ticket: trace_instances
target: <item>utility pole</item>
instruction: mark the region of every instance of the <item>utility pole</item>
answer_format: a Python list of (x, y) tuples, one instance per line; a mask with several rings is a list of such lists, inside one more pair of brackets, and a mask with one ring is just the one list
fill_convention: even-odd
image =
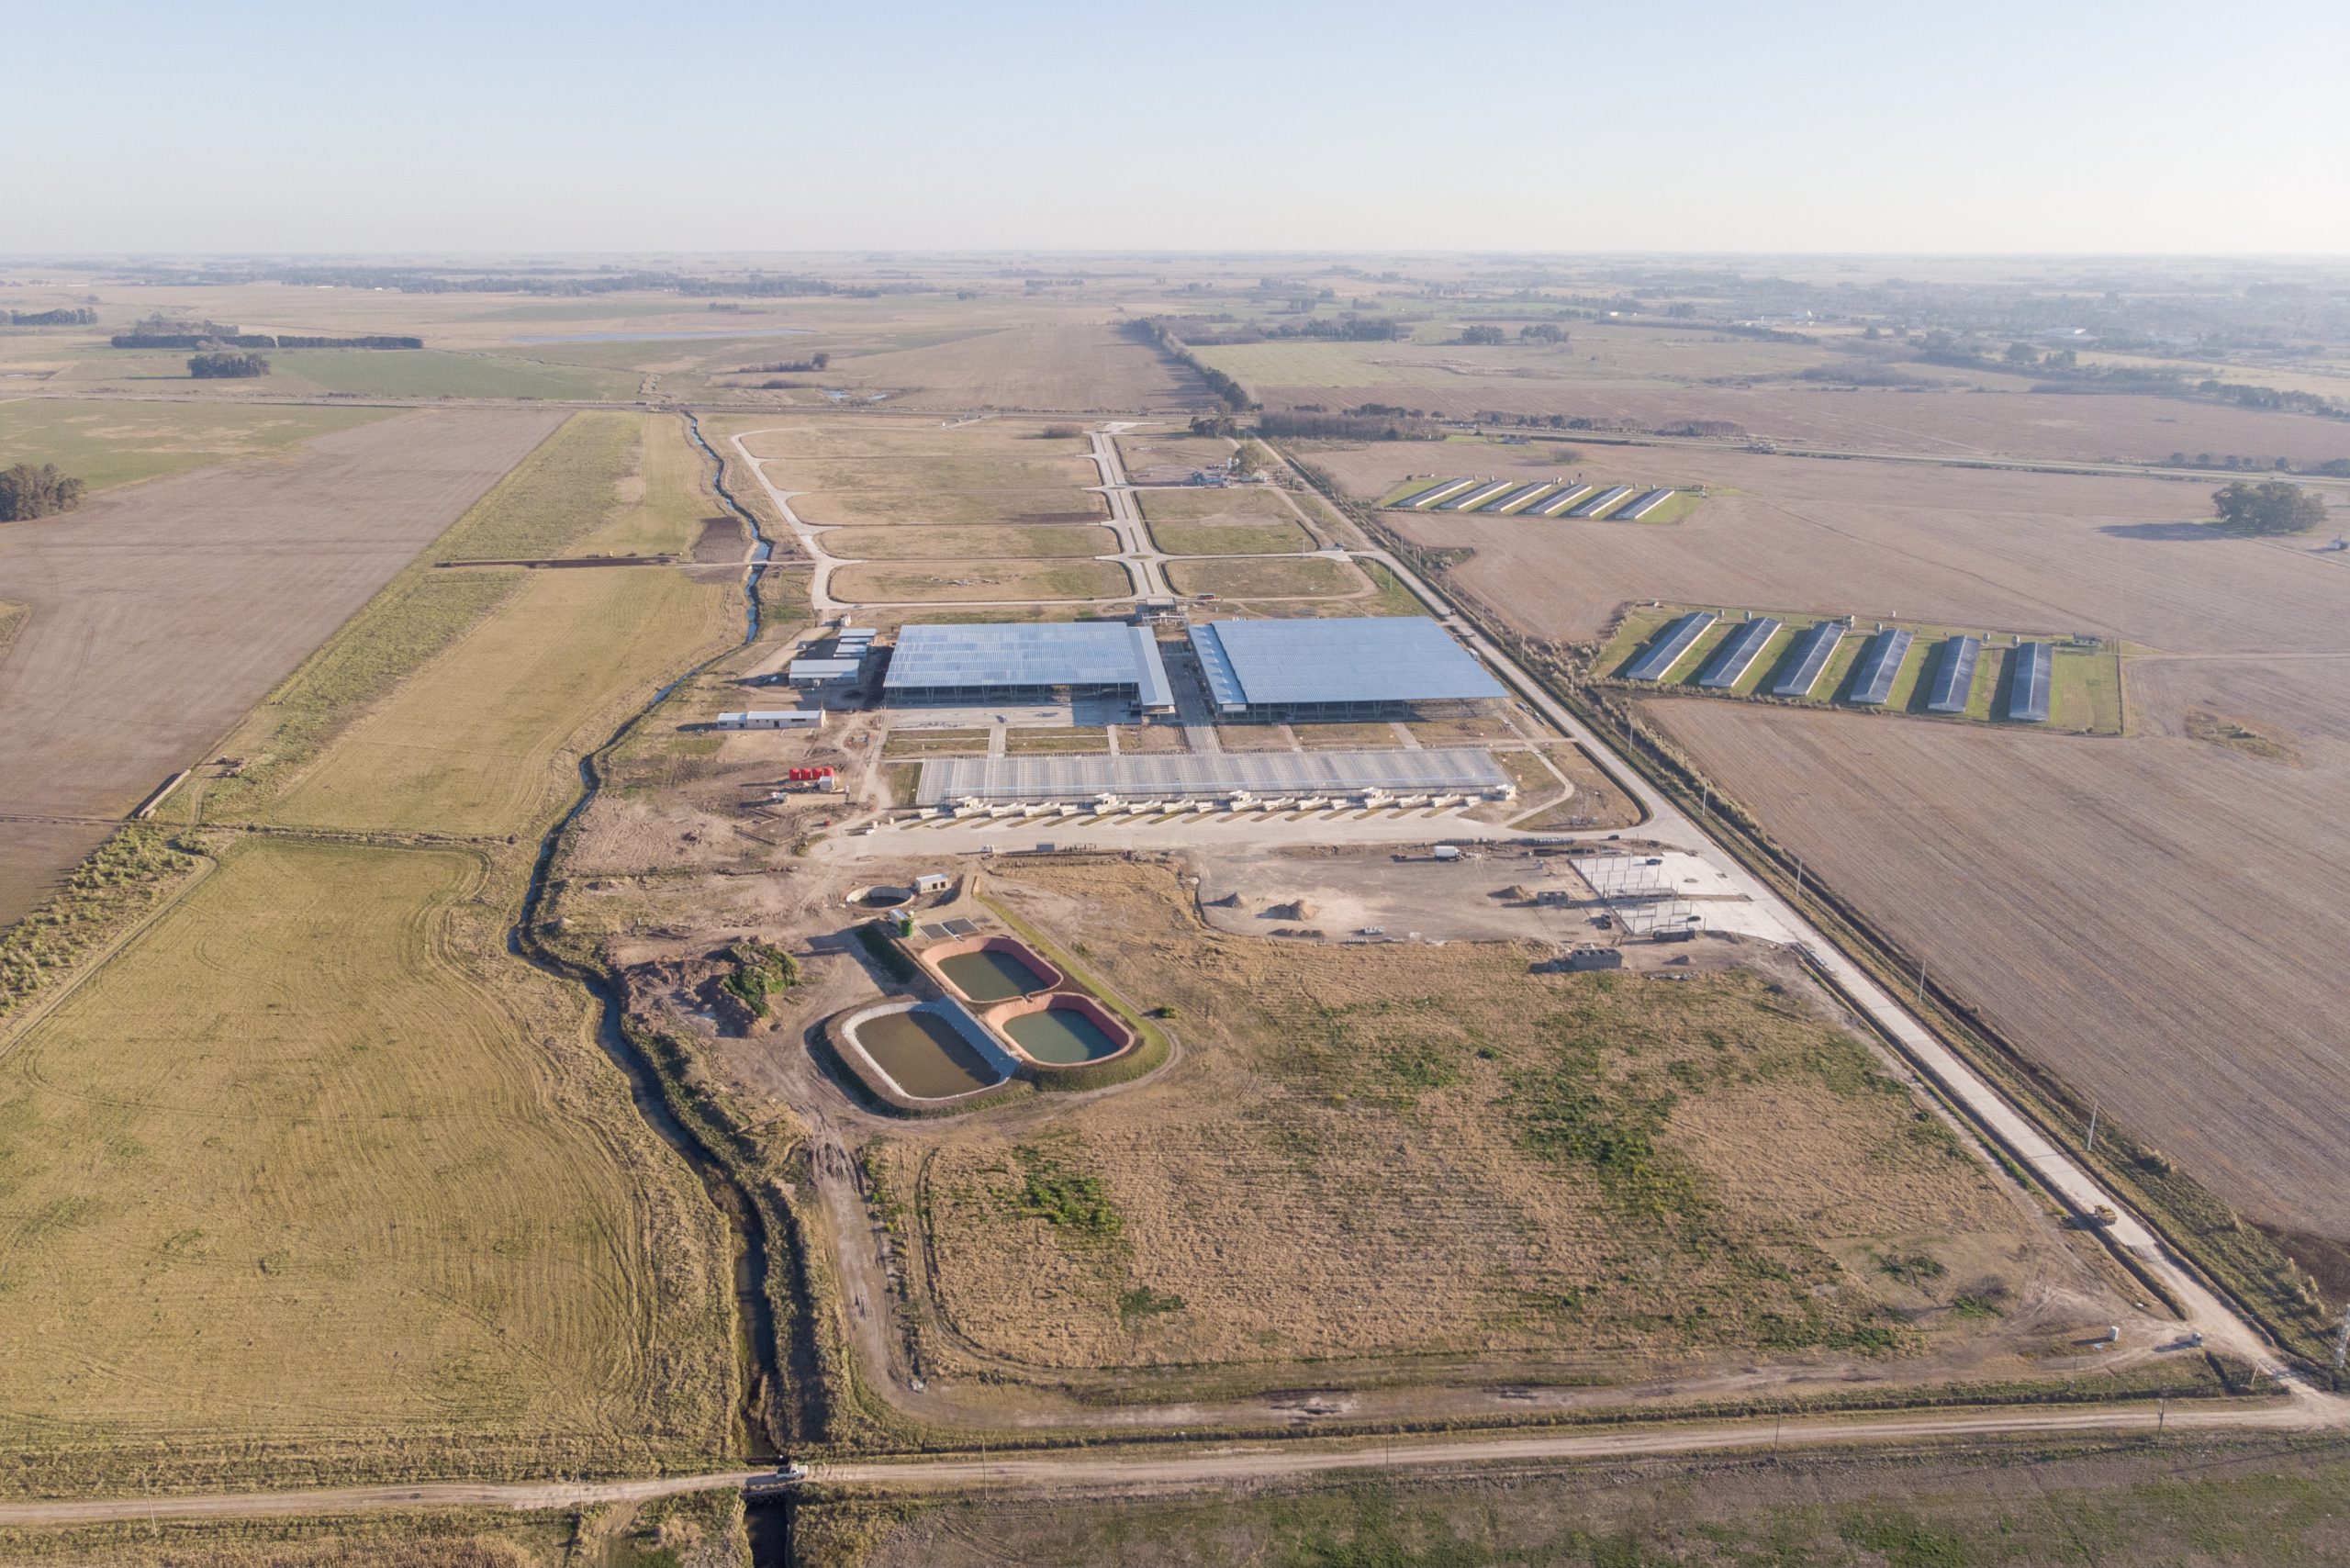
[(2337, 1335), (2333, 1362), (2333, 1368), (2337, 1383), (2344, 1368), (2345, 1359), (2350, 1359), (2350, 1302), (2345, 1302), (2342, 1328)]
[(1922, 1008), (1922, 992), (1926, 971), (1926, 965), (1921, 958), (1919, 967), (1913, 1005)]
[(1796, 862), (1795, 895), (1797, 900), (1801, 898), (1803, 885), (1804, 868), (1801, 857), (1797, 856)]
[(2093, 1154), (2098, 1122), (2099, 1107), (2097, 1102), (2093, 1100), (2092, 1114), (2089, 1120), (2086, 1142), (2085, 1153)]

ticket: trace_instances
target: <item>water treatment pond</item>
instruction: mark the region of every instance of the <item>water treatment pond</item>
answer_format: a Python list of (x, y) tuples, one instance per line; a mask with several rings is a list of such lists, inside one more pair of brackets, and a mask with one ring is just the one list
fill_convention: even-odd
[(983, 1004), (1011, 1000), (1047, 987), (1048, 978), (1037, 972), (1013, 953), (994, 950), (979, 950), (951, 956), (939, 961), (937, 968), (969, 1001)]
[(1090, 1019), (1073, 1008), (1049, 1007), (1007, 1020), (1002, 1030), (1035, 1061), (1054, 1065), (1069, 1065), (1099, 1059), (1114, 1054), (1121, 1046)]
[(909, 1095), (923, 1098), (946, 1098), (988, 1087), (1002, 1081), (1002, 1075), (968, 1041), (952, 1021), (923, 1006), (912, 1010), (882, 1014), (854, 1025), (855, 1039), (872, 1061)]

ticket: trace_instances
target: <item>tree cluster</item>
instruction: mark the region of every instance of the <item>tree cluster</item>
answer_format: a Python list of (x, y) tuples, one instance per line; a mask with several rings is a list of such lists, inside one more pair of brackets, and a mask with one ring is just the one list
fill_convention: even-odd
[(110, 345), (122, 349), (209, 349), (214, 348), (281, 349), (315, 348), (384, 350), (422, 349), (424, 341), (417, 337), (379, 335), (346, 338), (298, 335), (239, 333), (232, 330), (226, 332), (163, 332), (141, 330), (113, 335)]
[(38, 312), (12, 310), (8, 313), (9, 325), (17, 326), (43, 326), (93, 324), (97, 318), (95, 308), (64, 308)]
[(829, 366), (830, 353), (820, 352), (801, 360), (743, 366), (731, 373), (740, 375), (811, 373), (822, 371)]
[(1520, 341), (1564, 344), (1570, 341), (1570, 336), (1566, 330), (1554, 323), (1541, 322), (1521, 326), (1518, 334)]
[(82, 479), (62, 476), (53, 465), (32, 465), (20, 463), (0, 473), (0, 521), (29, 521), (71, 510), (83, 499), (85, 487)]
[(2285, 481), (2268, 481), (2254, 484), (2239, 480), (2213, 493), (2219, 526), (2228, 532), (2255, 536), (2290, 534), (2307, 532), (2324, 521), (2327, 510), (2321, 497)]
[(1435, 423), (1338, 414), (1317, 414), (1291, 411), (1269, 411), (1259, 415), (1259, 430), (1263, 435), (1276, 437), (1384, 441), (1427, 439), (1442, 439), (1442, 428)]
[(1456, 341), (1459, 344), (1475, 346), (1494, 346), (1505, 342), (1505, 333), (1499, 326), (1479, 325), (1465, 328)]
[(264, 355), (255, 353), (205, 352), (193, 355), (187, 362), (190, 376), (201, 379), (256, 377), (269, 375), (271, 363)]

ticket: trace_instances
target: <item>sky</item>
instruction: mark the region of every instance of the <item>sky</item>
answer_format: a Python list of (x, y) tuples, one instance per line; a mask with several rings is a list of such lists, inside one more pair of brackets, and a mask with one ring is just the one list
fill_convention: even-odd
[(2350, 4), (2277, 0), (1905, 4), (1723, 3), (1227, 4), (837, 3), (556, 4), (84, 0), (9, 7), (10, 83), (0, 102), (0, 252), (430, 252), (939, 250), (2350, 254), (2350, 96), (2334, 81), (2350, 49)]

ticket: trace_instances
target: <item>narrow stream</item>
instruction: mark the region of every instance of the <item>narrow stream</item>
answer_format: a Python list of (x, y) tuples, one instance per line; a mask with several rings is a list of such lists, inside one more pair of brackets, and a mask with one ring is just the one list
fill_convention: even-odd
[[(736, 1237), (733, 1286), (737, 1304), (737, 1353), (743, 1363), (744, 1403), (739, 1416), (752, 1460), (774, 1459), (778, 1451), (766, 1417), (767, 1390), (781, 1386), (778, 1344), (767, 1288), (771, 1245), (763, 1215), (753, 1199), (697, 1133), (676, 1115), (663, 1094), (656, 1072), (621, 1026), (623, 1000), (602, 974), (581, 968), (541, 946), (536, 935), (552, 865), (563, 842), (601, 788), (599, 759), (625, 738), (677, 688), (676, 681), (661, 688), (579, 763), (580, 797), (540, 843), (519, 921), (509, 935), (509, 948), (528, 962), (587, 987), (599, 1003), (598, 1042), (626, 1078), (632, 1103), (643, 1120), (694, 1170)], [(745, 578), (747, 610), (744, 641), (705, 660), (693, 673), (705, 669), (756, 641), (761, 628), (760, 585), (773, 549), (757, 519), (725, 486), (724, 467), (690, 411), (677, 410), (687, 420), (690, 436), (713, 463), (712, 487), (750, 531), (755, 544)]]

